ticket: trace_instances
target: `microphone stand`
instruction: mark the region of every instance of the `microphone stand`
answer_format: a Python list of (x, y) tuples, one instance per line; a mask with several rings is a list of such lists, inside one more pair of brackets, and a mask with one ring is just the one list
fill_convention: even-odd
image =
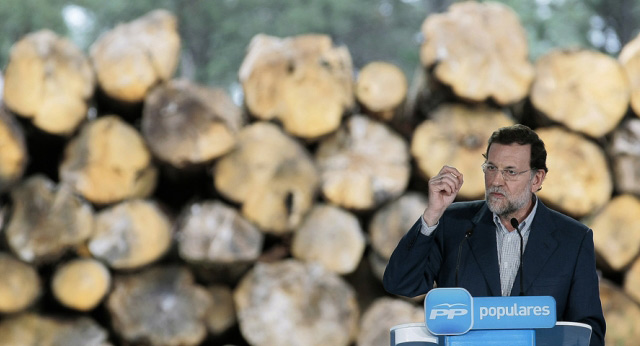
[(520, 264), (519, 268), (520, 276), (520, 296), (525, 296), (524, 292), (523, 273), (523, 238), (521, 232), (519, 228), (519, 224), (516, 218), (511, 218), (510, 222), (512, 226), (517, 232), (520, 238)]
[(460, 288), (459, 283), (459, 270), (461, 262), (461, 256), (462, 246), (467, 239), (470, 238), (473, 233), (474, 227), (476, 225), (472, 225), (470, 229), (466, 231), (463, 239), (459, 244), (457, 260), (455, 274), (455, 286)]

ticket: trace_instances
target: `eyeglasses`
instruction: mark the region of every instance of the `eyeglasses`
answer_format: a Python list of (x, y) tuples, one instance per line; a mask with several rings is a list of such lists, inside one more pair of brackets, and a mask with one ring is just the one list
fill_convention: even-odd
[(493, 165), (488, 163), (484, 163), (481, 167), (485, 175), (489, 178), (493, 178), (499, 171), (505, 181), (513, 181), (517, 180), (519, 175), (532, 170), (530, 169), (519, 172), (512, 169), (499, 169)]

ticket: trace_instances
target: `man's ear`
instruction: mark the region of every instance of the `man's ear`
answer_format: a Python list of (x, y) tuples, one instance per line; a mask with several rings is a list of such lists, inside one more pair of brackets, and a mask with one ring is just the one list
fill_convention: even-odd
[(537, 170), (533, 178), (531, 192), (534, 193), (541, 190), (543, 182), (546, 177), (546, 173), (544, 170), (540, 169), (538, 170)]

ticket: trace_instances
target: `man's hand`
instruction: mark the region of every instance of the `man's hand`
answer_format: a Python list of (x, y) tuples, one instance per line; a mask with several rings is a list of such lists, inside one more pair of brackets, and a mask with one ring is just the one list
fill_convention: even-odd
[(428, 226), (432, 226), (436, 224), (448, 206), (452, 204), (456, 197), (463, 183), (463, 175), (456, 168), (448, 166), (444, 166), (437, 175), (431, 178), (428, 183), (428, 206), (423, 213), (423, 217)]

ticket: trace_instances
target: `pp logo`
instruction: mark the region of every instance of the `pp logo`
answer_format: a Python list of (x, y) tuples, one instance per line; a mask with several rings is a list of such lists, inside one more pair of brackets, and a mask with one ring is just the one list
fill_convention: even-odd
[(471, 295), (464, 288), (440, 288), (431, 290), (427, 295), (425, 299), (425, 319), (427, 327), (432, 334), (437, 335), (459, 335), (467, 332), (473, 327), (473, 301)]

